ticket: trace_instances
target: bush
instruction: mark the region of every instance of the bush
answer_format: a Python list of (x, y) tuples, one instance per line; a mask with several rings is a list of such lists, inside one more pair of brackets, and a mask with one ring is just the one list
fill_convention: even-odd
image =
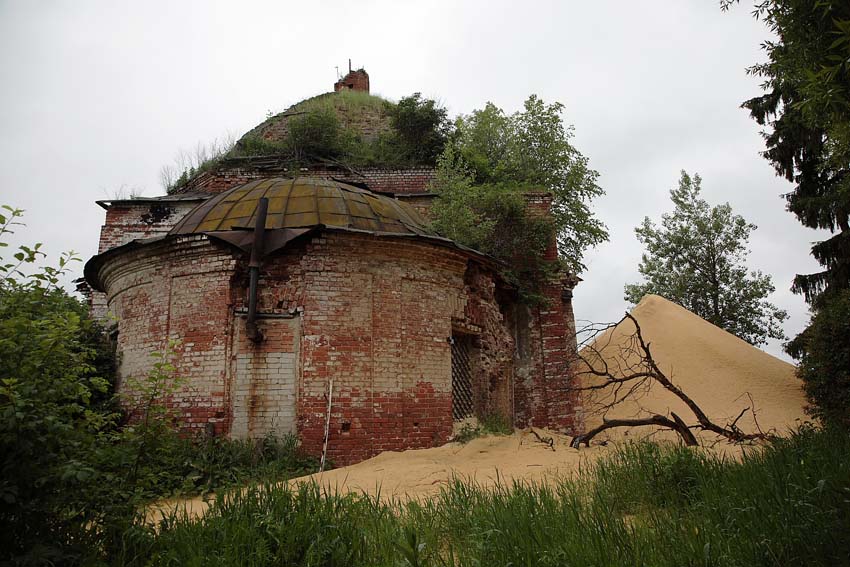
[[(279, 481), (317, 470), (315, 460), (302, 456), (294, 436), (250, 441), (182, 438), (168, 426), (169, 420), (160, 400), (181, 383), (169, 361), (169, 352), (158, 354), (152, 373), (133, 384), (138, 419), (123, 428), (113, 389), (115, 362), (112, 345), (98, 324), (88, 317), (86, 307), (57, 286), (74, 255), (62, 256), (57, 267), (48, 266), (29, 273), (24, 270), (44, 256), (39, 245), (20, 248), (8, 263), (0, 259), (0, 564), (76, 564), (100, 560), (109, 555), (131, 561), (127, 550), (150, 540), (141, 516), (142, 504), (157, 497), (201, 493), (253, 480)], [(0, 237), (11, 232), (22, 212), (5, 206), (0, 218)]]
[(797, 370), (798, 376), (802, 379), (807, 397), (810, 403), (809, 413), (827, 422), (850, 427), (850, 290), (844, 290), (822, 298), (809, 325), (788, 347), (788, 352), (800, 360)]
[(336, 158), (344, 151), (341, 126), (334, 110), (330, 108), (319, 108), (292, 119), (289, 124), (288, 143), (296, 159), (303, 158)]
[[(97, 521), (96, 501), (102, 479), (89, 458), (100, 434), (114, 428), (118, 415), (110, 408), (113, 359), (107, 341), (98, 326), (87, 317), (85, 307), (57, 285), (75, 256), (64, 255), (56, 266), (47, 266), (28, 273), (24, 271), (44, 256), (38, 244), (32, 247), (22, 246), (12, 256), (12, 263), (0, 258), (0, 429), (0, 547), (3, 555), (24, 563), (38, 563), (72, 557), (91, 543), (90, 523)], [(0, 219), (0, 237), (11, 233), (23, 211), (5, 207)]]

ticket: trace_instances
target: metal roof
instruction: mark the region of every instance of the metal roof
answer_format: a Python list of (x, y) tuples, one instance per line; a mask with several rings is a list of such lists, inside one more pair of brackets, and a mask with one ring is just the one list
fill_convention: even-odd
[(149, 197), (139, 197), (108, 199), (95, 201), (95, 203), (105, 209), (109, 209), (112, 205), (141, 205), (153, 203), (164, 203), (181, 202), (202, 201), (208, 199), (211, 195), (204, 193), (194, 193), (186, 192), (186, 193)]
[(260, 198), (266, 197), (269, 201), (266, 230), (322, 227), (394, 235), (442, 238), (427, 227), (427, 223), (414, 208), (393, 198), (338, 181), (306, 177), (290, 178), (277, 177), (253, 181), (226, 191), (203, 202), (190, 212), (171, 230), (170, 234), (189, 234), (253, 228)]
[(266, 227), (264, 254), (268, 256), (297, 238), (321, 230), (340, 231), (384, 237), (423, 239), (436, 245), (460, 251), (498, 272), (503, 265), (498, 260), (439, 235), (427, 228), (427, 222), (409, 205), (389, 197), (337, 181), (304, 177), (294, 178), (267, 178), (236, 187), (215, 196), (198, 205), (165, 235), (154, 238), (135, 240), (92, 257), (85, 265), (85, 279), (96, 291), (105, 291), (99, 275), (102, 267), (111, 259), (127, 252), (183, 235), (201, 235), (224, 242), (249, 253), (253, 245), (255, 217), (260, 198), (265, 197), (269, 199)]

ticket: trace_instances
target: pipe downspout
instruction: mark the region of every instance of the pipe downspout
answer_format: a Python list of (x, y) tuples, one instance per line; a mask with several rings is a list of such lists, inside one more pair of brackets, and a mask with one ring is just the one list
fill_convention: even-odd
[(249, 263), (249, 301), (246, 328), (248, 338), (253, 342), (258, 343), (264, 339), (257, 326), (256, 319), (259, 272), (263, 253), (265, 229), (268, 207), (268, 198), (263, 197), (259, 199), (254, 235)]

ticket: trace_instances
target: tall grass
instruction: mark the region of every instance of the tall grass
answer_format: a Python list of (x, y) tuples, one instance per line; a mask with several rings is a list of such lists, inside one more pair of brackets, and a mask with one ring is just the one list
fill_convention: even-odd
[(629, 445), (578, 478), (548, 485), (513, 483), (487, 489), (458, 479), (428, 502), (386, 503), (365, 495), (324, 494), (316, 485), (258, 487), (220, 499), (204, 518), (198, 520), (175, 514), (165, 520), (157, 531), (136, 527), (131, 543), (114, 560), (121, 563), (159, 565), (436, 565), (656, 565), (661, 566), (850, 565), (850, 441), (846, 432), (805, 429), (766, 449), (749, 451), (740, 463), (681, 448), (641, 444)]

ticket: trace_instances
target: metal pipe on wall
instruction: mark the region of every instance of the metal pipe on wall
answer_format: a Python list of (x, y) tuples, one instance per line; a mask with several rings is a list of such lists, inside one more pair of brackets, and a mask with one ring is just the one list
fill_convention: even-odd
[(268, 198), (259, 198), (254, 234), (249, 263), (249, 300), (246, 330), (248, 338), (255, 343), (263, 340), (262, 334), (257, 327), (256, 318), (259, 272), (263, 253), (265, 233), (265, 227), (268, 209)]

